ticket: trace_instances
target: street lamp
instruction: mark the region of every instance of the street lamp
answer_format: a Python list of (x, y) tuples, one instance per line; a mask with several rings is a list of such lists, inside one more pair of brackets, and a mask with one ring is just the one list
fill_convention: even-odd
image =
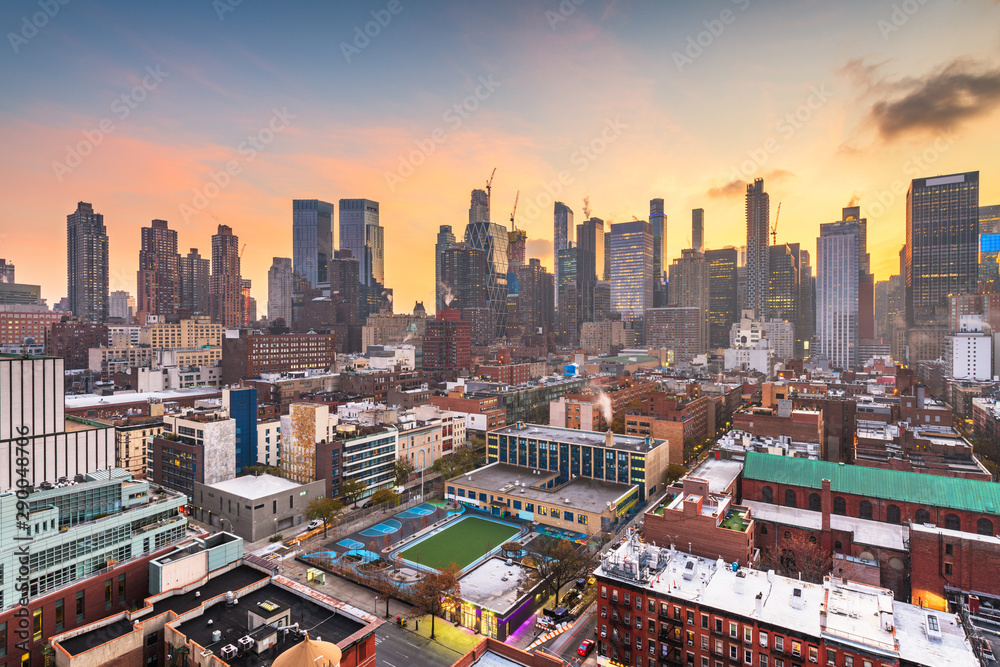
[(232, 521), (226, 517), (220, 517), (220, 530), (221, 528), (224, 532), (224, 526), (222, 522), (225, 521), (229, 521), (231, 529), (231, 531), (234, 531), (234, 526)]

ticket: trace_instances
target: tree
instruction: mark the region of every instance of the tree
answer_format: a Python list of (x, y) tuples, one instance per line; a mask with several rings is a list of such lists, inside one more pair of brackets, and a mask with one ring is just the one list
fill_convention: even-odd
[(687, 469), (685, 466), (678, 464), (669, 464), (666, 471), (666, 484), (670, 485), (682, 477), (687, 473)]
[(383, 570), (373, 575), (369, 582), (385, 602), (386, 608), (385, 617), (389, 619), (389, 601), (392, 599), (398, 599), (402, 588), (402, 582), (394, 578), (392, 570)]
[(441, 474), (444, 479), (450, 479), (481, 466), (483, 455), (480, 450), (468, 445), (464, 445), (454, 449), (452, 453), (441, 457), (432, 465), (432, 470)]
[(411, 591), (411, 600), (417, 613), (431, 615), (431, 629), (430, 638), (435, 639), (434, 625), (435, 617), (443, 614), (445, 609), (457, 603), (461, 596), (460, 586), (457, 576), (459, 568), (453, 563), (435, 573), (426, 574), (424, 578), (414, 584)]
[(335, 523), (344, 509), (343, 503), (337, 499), (324, 497), (320, 497), (311, 501), (307, 507), (306, 516), (309, 520), (314, 520), (318, 519), (324, 521), (324, 540), (327, 536), (327, 530), (330, 525)]
[(396, 485), (399, 486), (403, 486), (415, 469), (415, 466), (408, 459), (402, 458), (397, 458), (394, 469)]
[(357, 508), (357, 501), (367, 489), (366, 485), (359, 481), (354, 479), (349, 479), (344, 481), (341, 489), (345, 504), (352, 504), (355, 509)]
[(375, 492), (370, 499), (373, 506), (381, 505), (386, 503), (390, 503), (394, 506), (398, 503), (400, 496), (390, 489), (382, 488)]
[(566, 540), (545, 536), (539, 536), (531, 545), (538, 555), (538, 577), (554, 585), (554, 592), (557, 596), (564, 583), (577, 577), (587, 559), (582, 555), (574, 544)]
[(802, 579), (814, 583), (822, 583), (824, 576), (831, 572), (833, 565), (832, 552), (825, 551), (814, 534), (808, 537), (795, 533), (786, 538), (779, 538), (780, 546), (764, 548), (761, 555), (761, 566), (773, 568), (779, 575), (795, 578), (801, 574)]
[(504, 554), (504, 557), (511, 558), (515, 557), (522, 550), (522, 545), (518, 542), (507, 542), (501, 545), (501, 549)]

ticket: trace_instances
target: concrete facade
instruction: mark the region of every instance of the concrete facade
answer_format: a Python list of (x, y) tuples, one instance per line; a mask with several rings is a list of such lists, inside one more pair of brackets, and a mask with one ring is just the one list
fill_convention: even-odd
[(309, 502), (325, 495), (325, 480), (302, 484), (267, 474), (258, 476), (245, 476), (213, 484), (195, 483), (192, 501), (196, 517), (203, 522), (221, 529), (229, 528), (232, 533), (241, 537), (248, 542), (255, 542), (278, 532), (298, 526), (308, 521), (305, 516)]

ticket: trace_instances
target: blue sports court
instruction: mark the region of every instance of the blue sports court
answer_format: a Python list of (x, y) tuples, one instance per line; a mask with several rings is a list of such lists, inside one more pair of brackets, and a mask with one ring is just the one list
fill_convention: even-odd
[(397, 515), (399, 519), (412, 519), (419, 518), (433, 514), (437, 508), (433, 505), (426, 503), (422, 504), (404, 511)]
[(388, 520), (364, 530), (360, 532), (360, 536), (371, 537), (380, 537), (398, 532), (401, 528), (401, 522), (394, 520)]

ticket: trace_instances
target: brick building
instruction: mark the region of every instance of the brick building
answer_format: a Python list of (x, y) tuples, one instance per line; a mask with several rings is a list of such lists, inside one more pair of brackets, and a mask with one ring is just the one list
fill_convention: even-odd
[(313, 369), (329, 369), (335, 362), (335, 343), (333, 334), (262, 334), (242, 329), (237, 332), (228, 330), (222, 341), (222, 383), (233, 384), (247, 378), (259, 378), (264, 373), (283, 373)]
[(27, 336), (34, 339), (36, 343), (44, 344), (50, 334), (52, 325), (61, 321), (62, 317), (72, 317), (63, 312), (49, 312), (45, 306), (37, 305), (12, 305), (0, 304), (0, 345), (20, 345)]
[(403, 371), (398, 366), (391, 370), (359, 370), (341, 373), (340, 390), (344, 392), (372, 398), (376, 402), (386, 403), (390, 390), (408, 390), (420, 388), (423, 383), (423, 373), (419, 371)]
[(65, 361), (65, 370), (85, 369), (89, 367), (89, 349), (98, 348), (106, 345), (108, 339), (107, 328), (102, 324), (90, 324), (74, 319), (54, 321), (45, 336), (46, 352), (47, 356), (62, 357)]
[(423, 354), (422, 367), (427, 379), (435, 381), (456, 378), (461, 372), (471, 367), (471, 331), (469, 322), (462, 320), (459, 311), (449, 308), (438, 313), (437, 319), (427, 321), (422, 346)]

